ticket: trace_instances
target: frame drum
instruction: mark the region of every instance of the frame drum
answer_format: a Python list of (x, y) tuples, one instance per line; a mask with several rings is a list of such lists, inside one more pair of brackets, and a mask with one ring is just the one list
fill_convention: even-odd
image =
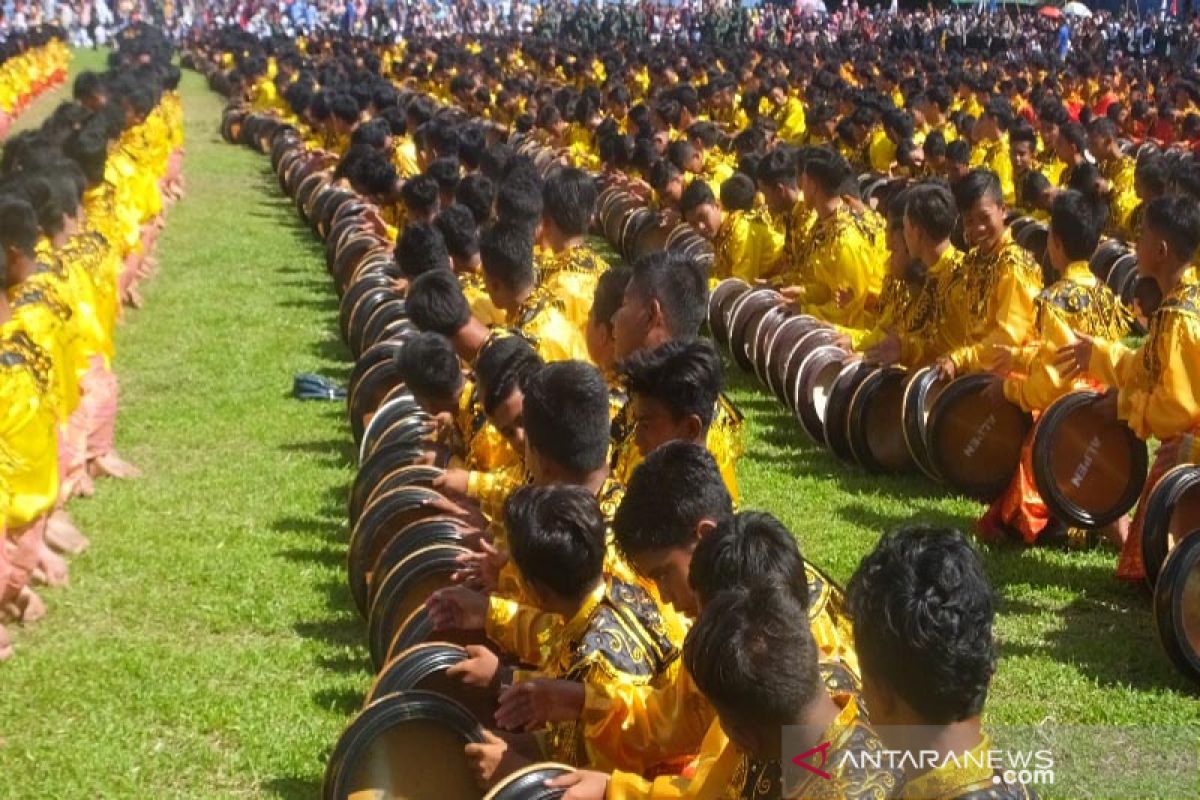
[(910, 471), (915, 465), (900, 424), (907, 374), (902, 366), (876, 368), (860, 385), (851, 401), (848, 424), (849, 446), (856, 461), (865, 469), (874, 473), (898, 473)]
[(1164, 562), (1173, 548), (1192, 532), (1200, 527), (1200, 465), (1181, 464), (1168, 471), (1158, 480), (1147, 499), (1142, 531), (1142, 548), (1144, 565), (1148, 581), (1154, 586)]
[(1200, 530), (1193, 530), (1171, 553), (1164, 564), (1154, 591), (1154, 617), (1160, 642), (1177, 669), (1195, 684), (1200, 686)]
[(1145, 483), (1148, 464), (1146, 444), (1135, 436), (1129, 428), (1114, 417), (1108, 419), (1097, 412), (1096, 406), (1103, 396), (1096, 392), (1086, 391), (1067, 394), (1052, 404), (1039, 419), (1034, 433), (1032, 456), (1034, 481), (1043, 499), (1055, 517), (1073, 526), (1091, 529), (1101, 528), (1121, 517), (1136, 503)]
[(1032, 424), (1031, 416), (1006, 400), (995, 406), (980, 397), (984, 389), (1000, 379), (992, 375), (977, 373), (961, 377), (950, 383), (934, 400), (926, 432), (926, 446), (933, 465), (949, 485), (967, 495), (989, 503), (1003, 491), (1011, 480), (1019, 463), (1023, 444)]
[(478, 800), (480, 792), (464, 755), (465, 744), (483, 742), (483, 730), (468, 710), (450, 698), (427, 691), (410, 691), (382, 696), (358, 714), (339, 738), (327, 765), (321, 793), (322, 800), (348, 800), (360, 798), (393, 798), (397, 800)]

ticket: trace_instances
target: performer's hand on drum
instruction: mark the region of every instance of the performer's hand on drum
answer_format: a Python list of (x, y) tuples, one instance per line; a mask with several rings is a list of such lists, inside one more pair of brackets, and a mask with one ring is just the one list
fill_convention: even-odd
[(1062, 378), (1067, 379), (1073, 378), (1086, 371), (1090, 362), (1094, 348), (1094, 341), (1092, 337), (1076, 333), (1076, 341), (1059, 349), (1055, 356), (1054, 365)]
[(885, 338), (867, 350), (864, 355), (868, 362), (888, 367), (900, 361), (901, 345), (899, 337), (893, 332), (889, 332)]
[(805, 287), (797, 285), (793, 285), (778, 288), (779, 293), (785, 297), (791, 303), (798, 304), (803, 302), (805, 297)]
[(549, 788), (556, 789), (567, 789), (566, 793), (562, 795), (562, 800), (604, 800), (610, 777), (607, 773), (598, 772), (587, 770), (577, 770), (546, 781), (545, 785)]
[(446, 675), (461, 681), (464, 685), (484, 689), (494, 686), (499, 672), (499, 659), (489, 648), (477, 645), (468, 645), (466, 649), (468, 657), (464, 660), (447, 668)]
[(467, 760), (478, 784), (485, 790), (489, 789), (500, 774), (501, 766), (509, 750), (507, 742), (489, 731), (484, 730), (484, 742), (476, 744), (467, 744), (464, 751)]
[(507, 730), (520, 731), (537, 730), (552, 722), (571, 722), (579, 719), (584, 708), (585, 696), (584, 685), (577, 681), (536, 678), (519, 683), (501, 692), (495, 718), (497, 726)]
[(941, 356), (935, 363), (935, 367), (942, 378), (948, 380), (953, 380), (957, 375), (957, 368), (952, 358), (948, 356)]
[(458, 586), (436, 590), (425, 602), (434, 630), (455, 630), (470, 631), (481, 630), (485, 627), (488, 605), (488, 598), (486, 594), (463, 587)]
[(488, 541), (481, 539), (479, 543), (479, 552), (461, 556), (458, 561), (462, 569), (455, 572), (452, 578), (455, 582), (472, 584), (484, 590), (494, 589), (498, 584), (500, 572), (508, 560), (508, 554), (498, 550)]
[(435, 478), (432, 483), (432, 488), (440, 492), (461, 495), (466, 495), (468, 486), (469, 474), (468, 470), (451, 468), (446, 470), (443, 474)]

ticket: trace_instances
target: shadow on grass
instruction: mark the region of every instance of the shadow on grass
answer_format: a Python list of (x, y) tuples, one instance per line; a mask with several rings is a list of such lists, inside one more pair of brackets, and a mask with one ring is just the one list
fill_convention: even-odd
[(319, 796), (321, 791), (322, 781), (318, 779), (309, 778), (287, 777), (274, 779), (264, 783), (263, 788), (272, 796), (287, 800), (311, 800)]
[(286, 443), (279, 448), (284, 452), (289, 453), (306, 454), (321, 458), (327, 465), (338, 468), (347, 469), (356, 466), (358, 453), (353, 441), (348, 437), (306, 442)]
[(313, 701), (316, 705), (349, 718), (362, 709), (364, 698), (364, 693), (360, 691), (347, 689), (324, 689), (313, 694)]

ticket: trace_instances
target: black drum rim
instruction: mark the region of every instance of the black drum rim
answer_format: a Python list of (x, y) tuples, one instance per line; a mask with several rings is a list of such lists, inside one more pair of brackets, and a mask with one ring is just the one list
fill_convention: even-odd
[(816, 365), (822, 370), (842, 361), (847, 354), (844, 349), (831, 345), (821, 345), (811, 350), (803, 357), (795, 379), (791, 394), (794, 412), (803, 431), (813, 443), (824, 445), (824, 420), (817, 412), (813, 398), (799, 396), (808, 371)]
[(1061, 494), (1056, 483), (1050, 476), (1053, 471), (1051, 461), (1054, 442), (1051, 433), (1057, 422), (1079, 408), (1099, 402), (1104, 396), (1094, 391), (1079, 391), (1067, 394), (1050, 405), (1040, 418), (1034, 430), (1032, 446), (1033, 476), (1038, 492), (1055, 517), (1073, 526), (1089, 529), (1098, 529), (1115, 522), (1135, 505), (1143, 490), (1148, 468), (1148, 454), (1144, 441), (1138, 439), (1128, 427), (1117, 423), (1125, 433), (1133, 456), (1132, 473), (1136, 480), (1131, 479), (1124, 493), (1106, 513), (1095, 514)]
[(367, 693), (363, 706), (368, 706), (376, 699), (385, 695), (414, 690), (418, 683), (433, 674), (461, 662), (467, 658), (466, 650), (458, 645), (446, 642), (422, 642), (389, 659), (382, 670), (375, 677)]
[(363, 510), (373, 502), (375, 498), (392, 489), (407, 486), (418, 486), (433, 489), (433, 482), (444, 474), (444, 470), (431, 465), (419, 464), (410, 464), (397, 467), (388, 472), (366, 495), (362, 502), (362, 506), (358, 508), (350, 508), (349, 513), (351, 529), (355, 525)]
[[(775, 334), (786, 322), (795, 316), (785, 305), (778, 305), (764, 314), (753, 327), (753, 336), (749, 338), (748, 349), (748, 357), (753, 366), (753, 370), (760, 383), (764, 385), (768, 385), (766, 363), (770, 345), (774, 338)], [(767, 341), (761, 342), (765, 334)]]
[(722, 348), (728, 348), (728, 314), (722, 306), (726, 304), (731, 305), (741, 296), (750, 291), (750, 285), (738, 278), (728, 278), (723, 280), (709, 293), (707, 301), (707, 309), (710, 332), (715, 342)]
[(407, 559), (394, 567), (382, 580), (368, 614), (369, 647), (374, 667), (377, 671), (381, 667), (387, 648), (399, 627), (407, 619), (396, 619), (394, 604), (405, 598), (417, 581), (440, 574), (451, 574), (458, 569), (458, 557), (472, 552), (466, 548), (442, 545), (435, 545), (415, 552)]
[[(859, 465), (869, 472), (876, 474), (885, 474), (893, 471), (878, 460), (870, 444), (865, 426), (854, 426), (853, 421), (864, 413), (861, 408), (873, 400), (889, 381), (899, 379), (902, 383), (907, 373), (904, 368), (896, 365), (878, 367), (860, 383), (851, 399), (847, 416), (849, 449)], [(911, 462), (911, 452), (909, 456)]]
[(1180, 634), (1184, 632), (1185, 622), (1182, 618), (1183, 599), (1179, 595), (1186, 590), (1188, 577), (1200, 569), (1200, 529), (1196, 529), (1183, 538), (1178, 545), (1167, 557), (1155, 587), (1153, 601), (1155, 626), (1160, 644), (1177, 670), (1195, 684), (1200, 687), (1200, 652), (1182, 643)]
[(450, 698), (430, 692), (414, 691), (384, 695), (359, 712), (340, 736), (328, 761), (322, 787), (322, 799), (327, 800), (342, 800), (349, 795), (347, 770), (343, 769), (345, 759), (361, 744), (397, 725), (420, 720), (442, 722), (461, 737), (464, 743), (483, 743), (484, 733), (477, 720), (460, 704)]
[(794, 345), (798, 343), (808, 331), (803, 331), (800, 336), (784, 357), (784, 361), (775, 370), (771, 370), (772, 360), (776, 353), (781, 348), (780, 338), (791, 328), (807, 325), (810, 318), (802, 314), (793, 314), (783, 321), (772, 334), (767, 344), (764, 371), (766, 375), (765, 384), (780, 401), (786, 403), (786, 398), (780, 385), (786, 379), (787, 361), (794, 350)]
[(574, 767), (554, 762), (541, 762), (523, 768), (512, 773), (494, 787), (484, 796), (483, 800), (557, 800), (565, 795), (566, 790), (546, 787), (544, 782), (576, 771)]
[(825, 445), (830, 452), (841, 461), (852, 464), (857, 463), (849, 445), (849, 434), (850, 408), (853, 396), (859, 386), (870, 374), (871, 368), (860, 356), (844, 362), (843, 368), (830, 386), (826, 403), (824, 426)]
[[(417, 513), (442, 499), (441, 495), (431, 488), (404, 486), (380, 495), (375, 502), (364, 508), (361, 517), (350, 533), (347, 549), (347, 580), (353, 602), (365, 618), (370, 610), (371, 593), (368, 577), (374, 565), (370, 561), (377, 537), (388, 534), (380, 529), (398, 515)], [(411, 521), (391, 532), (392, 536), (398, 535), (412, 524), (424, 520), (419, 518)], [(381, 551), (386, 545), (385, 541), (377, 550)]]
[(940, 482), (944, 480), (931, 459), (924, 438), (928, 421), (921, 410), (927, 394), (940, 378), (935, 367), (924, 367), (913, 373), (905, 390), (901, 411), (901, 421), (903, 437), (918, 468), (933, 480)]
[(1179, 464), (1164, 473), (1152, 488), (1147, 498), (1141, 534), (1143, 564), (1147, 580), (1152, 586), (1156, 584), (1163, 566), (1170, 555), (1170, 523), (1177, 503), (1188, 493), (1200, 487), (1200, 466), (1193, 464)]

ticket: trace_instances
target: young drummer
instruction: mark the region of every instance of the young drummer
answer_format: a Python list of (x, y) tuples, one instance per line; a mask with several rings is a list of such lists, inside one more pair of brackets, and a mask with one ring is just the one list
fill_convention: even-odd
[(688, 186), (681, 199), (681, 209), (684, 219), (702, 236), (712, 242), (716, 258), (709, 278), (710, 285), (733, 276), (752, 284), (777, 262), (782, 251), (783, 235), (771, 222), (765, 209), (754, 209), (756, 189), (752, 179), (739, 173), (726, 180), (720, 187), (720, 204), (707, 183), (696, 180)]
[(981, 169), (972, 171), (952, 188), (970, 250), (958, 268), (938, 277), (939, 285), (942, 354), (936, 362), (945, 378), (984, 370), (994, 347), (1020, 348), (1025, 346), (1032, 332), (1034, 319), (1034, 299), (1042, 288), (1041, 270), (1030, 254), (1015, 243), (1004, 223), (1006, 211), (1001, 186), (994, 173)]
[[(505, 510), (509, 549), (527, 592), (536, 605), (564, 621), (546, 635), (536, 672), (517, 671), (503, 680), (498, 658), (485, 648), (471, 648), (471, 659), (448, 670), (450, 676), (462, 674), (473, 683), (497, 688), (510, 681), (516, 685), (537, 677), (572, 681), (607, 695), (672, 680), (678, 668), (678, 641), (673, 640), (653, 598), (642, 587), (606, 572), (606, 519), (594, 495), (582, 486), (557, 485), (521, 488), (510, 499)], [(606, 770), (618, 766), (599, 741), (584, 736), (584, 728), (574, 721), (553, 723), (535, 738), (528, 735), (486, 735), (484, 744), (468, 745), (465, 751), (482, 784), (488, 785), (531, 760), (546, 760)]]
[(925, 182), (909, 188), (893, 199), (888, 211), (889, 264), (880, 299), (879, 320), (877, 328), (856, 344), (872, 360), (887, 364), (898, 363), (910, 368), (927, 363), (937, 355), (937, 288), (942, 277), (956, 269), (961, 261), (961, 254), (948, 241), (957, 217), (951, 192), (940, 182)]
[(543, 185), (543, 206), (540, 241), (546, 251), (537, 262), (537, 276), (540, 289), (562, 302), (565, 315), (582, 333), (585, 329), (599, 277), (609, 266), (586, 242), (596, 201), (595, 179), (578, 169), (566, 168), (551, 176)]
[[(638, 453), (646, 456), (670, 441), (686, 441), (709, 447), (710, 431), (715, 420), (723, 383), (723, 373), (720, 358), (712, 344), (706, 340), (668, 342), (654, 349), (638, 351), (619, 365), (621, 379), (628, 394), (628, 413), (626, 418), (632, 425), (632, 438)], [(739, 495), (732, 451), (713, 452), (734, 502), (738, 503)], [(727, 443), (728, 436), (711, 436), (712, 443), (722, 447)], [(636, 466), (633, 459), (627, 459), (618, 466), (628, 470)], [(629, 475), (618, 472), (616, 478), (628, 483)]]
[[(998, 347), (992, 357), (991, 369), (1006, 380), (997, 386), (1005, 398), (1038, 416), (1064, 393), (1086, 385), (1088, 381), (1063, 379), (1053, 364), (1056, 352), (1073, 341), (1076, 333), (1117, 342), (1128, 332), (1129, 316), (1117, 297), (1091, 272), (1088, 261), (1101, 239), (1106, 209), (1077, 192), (1068, 189), (1059, 194), (1052, 207), (1048, 245), (1049, 255), (1058, 280), (1038, 295), (1035, 301), (1035, 331), (1032, 342), (1022, 349)], [(996, 500), (978, 523), (982, 537), (993, 540), (1008, 532), (1019, 536), (1027, 544), (1033, 544), (1053, 521), (1034, 484), (1032, 469), (1032, 443), (1034, 434), (1031, 430), (1023, 448), (1021, 462), (1007, 491)]]
[(905, 753), (905, 761), (918, 764), (917, 751), (937, 754), (940, 766), (923, 772), (910, 768), (895, 796), (909, 800), (965, 800), (982, 796), (999, 800), (1027, 800), (1036, 796), (1021, 785), (1007, 782), (989, 766), (990, 739), (983, 730), (981, 718), (990, 682), (996, 670), (997, 650), (993, 634), (994, 600), (980, 560), (962, 534), (953, 530), (917, 527), (888, 532), (862, 562), (847, 587), (847, 597), (854, 624), (854, 637), (862, 670), (863, 698), (885, 747)]
[(1194, 435), (1200, 430), (1200, 288), (1193, 262), (1200, 244), (1200, 204), (1186, 196), (1159, 197), (1146, 204), (1137, 249), (1139, 274), (1154, 281), (1164, 297), (1151, 319), (1149, 335), (1138, 349), (1130, 349), (1121, 343), (1085, 335), (1060, 350), (1054, 365), (1064, 379), (1073, 379), (1083, 371), (1115, 389), (1107, 395), (1107, 408), (1143, 439), (1156, 438), (1160, 443), (1119, 561), (1117, 577), (1137, 582), (1146, 578), (1142, 552), (1142, 535), (1146, 500), (1156, 481), (1177, 463), (1195, 463), (1200, 455)]

